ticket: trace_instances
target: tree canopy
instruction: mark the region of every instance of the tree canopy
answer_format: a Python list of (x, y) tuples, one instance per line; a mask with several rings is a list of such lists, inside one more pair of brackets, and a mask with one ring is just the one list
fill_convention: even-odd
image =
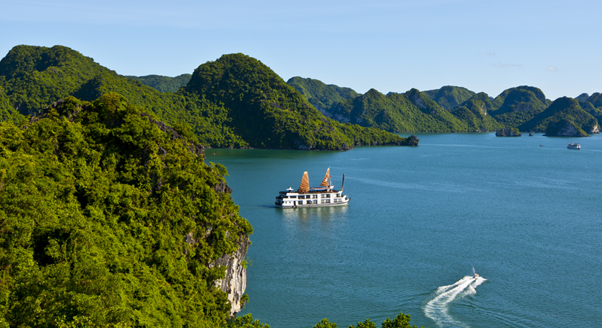
[(6, 122), (0, 123), (0, 266), (3, 281), (0, 285), (0, 325), (48, 327), (110, 327), (124, 326), (215, 327), (225, 323), (229, 316), (230, 305), (225, 292), (215, 287), (215, 280), (223, 277), (225, 268), (211, 265), (217, 258), (236, 250), (241, 240), (253, 231), (250, 224), (238, 214), (238, 209), (227, 192), (221, 192), (227, 172), (222, 165), (205, 165), (202, 147), (130, 103), (121, 95), (108, 93), (91, 103), (68, 97), (50, 107), (21, 127)]

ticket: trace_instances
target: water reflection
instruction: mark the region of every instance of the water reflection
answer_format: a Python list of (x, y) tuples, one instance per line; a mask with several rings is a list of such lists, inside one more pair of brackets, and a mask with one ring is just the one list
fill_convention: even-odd
[(285, 221), (291, 221), (295, 222), (300, 221), (309, 221), (318, 219), (321, 220), (328, 220), (343, 219), (348, 211), (348, 206), (334, 206), (332, 207), (326, 207), (304, 208), (282, 209), (277, 209), (277, 211)]

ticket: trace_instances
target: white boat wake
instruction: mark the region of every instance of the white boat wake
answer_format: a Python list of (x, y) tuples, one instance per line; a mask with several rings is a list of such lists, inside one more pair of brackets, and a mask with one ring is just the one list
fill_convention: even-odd
[(424, 312), (426, 316), (434, 321), (440, 327), (463, 327), (468, 328), (469, 326), (464, 323), (456, 321), (449, 313), (449, 305), (456, 300), (468, 295), (476, 294), (476, 287), (483, 283), (486, 279), (477, 275), (473, 276), (466, 276), (461, 279), (452, 285), (442, 286), (438, 288), (433, 299), (426, 304), (424, 308)]

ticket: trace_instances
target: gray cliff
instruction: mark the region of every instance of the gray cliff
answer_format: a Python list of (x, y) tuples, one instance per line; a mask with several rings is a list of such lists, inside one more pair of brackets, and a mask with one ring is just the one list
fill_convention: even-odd
[(247, 279), (245, 266), (242, 264), (247, 252), (250, 242), (247, 235), (240, 235), (238, 241), (237, 239), (238, 249), (232, 254), (226, 254), (217, 259), (214, 263), (210, 264), (210, 267), (219, 266), (224, 266), (226, 269), (226, 273), (225, 278), (215, 281), (216, 286), (228, 294), (228, 299), (231, 305), (230, 316), (233, 317), (244, 307), (244, 302), (242, 298), (246, 288)]
[[(248, 235), (239, 234), (234, 242), (238, 247), (234, 253), (223, 255), (210, 264), (209, 268), (219, 266), (225, 267), (226, 271), (224, 279), (219, 279), (214, 282), (217, 287), (228, 294), (228, 299), (231, 305), (230, 316), (232, 318), (245, 306), (242, 297), (246, 289), (247, 276), (246, 275), (246, 269), (243, 264), (250, 242)], [(231, 194), (232, 190), (225, 182), (220, 182), (212, 188), (219, 193), (226, 193)]]

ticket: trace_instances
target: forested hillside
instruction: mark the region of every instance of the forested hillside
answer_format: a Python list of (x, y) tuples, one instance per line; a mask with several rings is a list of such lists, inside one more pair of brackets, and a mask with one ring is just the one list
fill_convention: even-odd
[(175, 77), (162, 76), (158, 75), (136, 76), (125, 76), (131, 79), (139, 81), (162, 92), (177, 92), (179, 89), (187, 84), (191, 77), (191, 74), (182, 74)]
[(585, 130), (584, 134), (590, 133), (594, 133), (599, 130), (598, 120), (580, 106), (577, 100), (568, 97), (564, 97), (556, 100), (545, 110), (537, 115), (532, 119), (519, 126), (519, 130), (524, 131), (545, 132), (550, 124), (564, 120), (572, 123), (580, 129)]
[[(159, 118), (169, 124), (188, 126), (202, 144), (213, 147), (242, 147), (341, 150), (349, 149), (356, 145), (406, 144), (405, 139), (383, 131), (342, 124), (325, 118), (306, 101), (300, 94), (264, 65), (253, 72), (261, 74), (248, 85), (246, 68), (253, 68), (245, 63), (252, 58), (232, 63), (243, 67), (223, 70), (240, 74), (224, 76), (233, 84), (207, 87), (201, 91), (189, 87), (176, 93), (159, 91), (142, 83), (120, 75), (98, 64), (94, 60), (66, 47), (56, 46), (51, 48), (27, 46), (17, 46), (11, 50), (7, 56), (0, 61), (0, 87), (5, 93), (0, 92), (0, 113), (4, 119), (16, 121), (23, 120), (25, 115), (34, 115), (43, 107), (61, 98), (72, 96), (82, 100), (91, 101), (106, 93), (115, 92), (125, 96), (129, 102), (155, 114)], [(257, 101), (247, 104), (243, 102), (257, 100), (257, 89), (268, 95), (278, 94), (278, 98), (271, 98), (270, 104), (281, 111), (264, 111), (265, 117), (253, 116), (258, 126), (273, 127), (276, 131), (247, 128), (248, 117), (239, 113), (238, 108), (257, 106)], [(235, 85), (247, 85), (237, 89), (237, 98), (244, 99), (237, 107), (220, 96), (231, 91), (218, 89), (222, 87), (231, 87)], [(198, 67), (212, 67), (222, 65), (211, 62)], [(226, 102), (231, 107), (223, 107)], [(276, 79), (268, 81), (263, 78)]]
[(223, 55), (218, 61), (202, 64), (195, 71), (185, 90), (189, 94), (203, 95), (210, 101), (222, 104), (228, 109), (229, 126), (251, 144), (264, 148), (323, 149), (349, 149), (355, 145), (386, 144), (404, 144), (406, 140), (378, 129), (362, 128), (348, 124), (343, 124), (325, 117), (317, 110), (298, 92), (286, 83), (270, 69), (259, 61), (243, 54)]
[(439, 89), (423, 91), (422, 93), (428, 97), (433, 100), (442, 107), (447, 110), (451, 110), (457, 107), (461, 104), (476, 94), (474, 92), (462, 87), (450, 86), (445, 86)]
[(298, 91), (315, 107), (323, 113), (328, 116), (327, 111), (334, 103), (357, 97), (359, 94), (350, 88), (340, 87), (333, 85), (327, 85), (321, 81), (309, 78), (293, 77), (287, 81), (287, 84), (293, 86)]
[(148, 115), (118, 94), (108, 93), (90, 104), (68, 96), (18, 128), (10, 122), (0, 122), (0, 269), (3, 273), (0, 288), (0, 325), (14, 327), (127, 327), (131, 326), (166, 327), (218, 327), (228, 320), (230, 306), (225, 292), (215, 286), (214, 281), (223, 277), (225, 268), (211, 265), (216, 259), (237, 249), (252, 231), (250, 224), (240, 216), (225, 186), (226, 169), (218, 164), (205, 164), (201, 146)]
[[(528, 86), (521, 86), (505, 90), (494, 99), (485, 93), (477, 93), (461, 87), (447, 86), (438, 89), (421, 92), (415, 89), (402, 93), (391, 93), (384, 95), (373, 89), (364, 94), (351, 97), (354, 91), (346, 87), (348, 97), (342, 100), (336, 91), (343, 89), (333, 85), (326, 85), (317, 80), (296, 78), (289, 79), (289, 84), (293, 85), (309, 99), (315, 99), (316, 95), (320, 95), (319, 103), (325, 107), (320, 110), (328, 116), (342, 122), (349, 122), (393, 132), (476, 132), (493, 131), (505, 127), (518, 128), (525, 132), (533, 131), (542, 132), (546, 131), (547, 126), (563, 120), (576, 126), (576, 130), (581, 129), (596, 133), (597, 122), (582, 119), (581, 114), (577, 115), (571, 102), (559, 102), (552, 110), (554, 115), (542, 114), (552, 106), (552, 101), (548, 100), (540, 89)], [(582, 93), (578, 98), (581, 108), (599, 121), (602, 116), (602, 97), (599, 92), (590, 96)], [(547, 119), (540, 122), (544, 115)]]

